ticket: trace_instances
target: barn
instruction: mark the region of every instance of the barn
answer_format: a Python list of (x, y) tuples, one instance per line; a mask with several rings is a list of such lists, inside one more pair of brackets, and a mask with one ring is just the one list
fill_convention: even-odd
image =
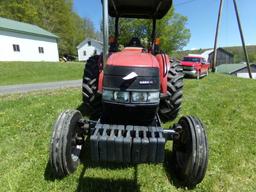
[(59, 61), (58, 45), (57, 44), (58, 40), (57, 36), (35, 25), (30, 24), (16, 21), (0, 17), (0, 61), (51, 61), (55, 62)]
[[(222, 48), (218, 48), (217, 51), (217, 55), (216, 66), (223, 64), (230, 64), (234, 63), (234, 55), (231, 53)], [(206, 58), (206, 60), (210, 63), (212, 63), (214, 55), (214, 50), (208, 50), (201, 54), (201, 55)]]
[(92, 56), (97, 54), (101, 54), (102, 52), (103, 47), (103, 43), (94, 39), (90, 38), (87, 38), (77, 46), (78, 56), (78, 60), (81, 61), (86, 61)]
[[(232, 75), (243, 78), (249, 78), (248, 70), (246, 64), (223, 64), (216, 67), (216, 72), (223, 73), (227, 74)], [(253, 78), (256, 79), (256, 64), (252, 64), (250, 65), (251, 69)]]

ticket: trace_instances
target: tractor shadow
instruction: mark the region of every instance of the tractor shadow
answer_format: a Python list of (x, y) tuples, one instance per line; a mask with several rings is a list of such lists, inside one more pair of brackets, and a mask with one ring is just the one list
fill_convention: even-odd
[[(138, 192), (140, 191), (140, 187), (137, 181), (137, 175), (138, 171), (137, 169), (137, 165), (124, 164), (108, 163), (100, 163), (92, 162), (90, 159), (89, 149), (84, 149), (84, 151), (82, 151), (81, 162), (83, 164), (83, 168), (80, 174), (80, 176), (78, 180), (78, 185), (76, 191), (79, 192), (108, 192), (112, 191), (133, 192)], [(113, 170), (119, 170), (127, 168), (131, 168), (132, 167), (134, 168), (134, 172), (133, 179), (126, 179), (124, 178), (120, 179), (113, 178), (100, 178), (101, 174), (95, 175), (94, 177), (86, 176), (86, 170), (96, 168), (106, 169)]]
[[(87, 147), (82, 150), (81, 163), (83, 167), (78, 179), (78, 183), (76, 191), (79, 192), (107, 192), (111, 191), (134, 192), (140, 192), (140, 186), (138, 183), (138, 168), (136, 164), (127, 164), (105, 163), (98, 163), (90, 161), (90, 151)], [(129, 168), (134, 168), (134, 174), (133, 179), (127, 179), (105, 178), (101, 178), (100, 172), (98, 176), (91, 177), (86, 175), (86, 170), (96, 168), (115, 170), (119, 170)], [(175, 171), (175, 166), (170, 157), (172, 156), (172, 151), (166, 149), (165, 154), (166, 159), (163, 165), (168, 179), (171, 185), (176, 186), (174, 187), (179, 188), (186, 189), (179, 180)], [(63, 178), (56, 177), (52, 171), (51, 166), (48, 161), (45, 169), (44, 176), (45, 180), (49, 181), (62, 180)]]
[(58, 179), (55, 175), (52, 170), (52, 168), (48, 159), (46, 166), (44, 174), (44, 179), (47, 181), (56, 181), (54, 180)]
[[(140, 187), (137, 182), (137, 170), (135, 166), (134, 176), (134, 179), (125, 179), (105, 178), (100, 178), (100, 173), (97, 178), (97, 176), (92, 177), (86, 176), (86, 169), (90, 167), (84, 166), (82, 171), (78, 180), (78, 185), (76, 191), (79, 192), (108, 192), (112, 191), (131, 192), (138, 192), (140, 191)], [(98, 167), (102, 168), (102, 165)]]
[(178, 179), (177, 174), (175, 170), (176, 170), (174, 161), (172, 159), (172, 151), (168, 150), (165, 150), (165, 161), (163, 165), (165, 170), (166, 175), (171, 185), (176, 186), (174, 187), (179, 188), (186, 189), (180, 180)]

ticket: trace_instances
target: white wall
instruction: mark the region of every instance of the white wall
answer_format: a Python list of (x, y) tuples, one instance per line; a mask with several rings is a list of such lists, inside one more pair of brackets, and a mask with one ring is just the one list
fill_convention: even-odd
[[(59, 61), (59, 57), (57, 41), (56, 39), (52, 38), (43, 37), (24, 34), (19, 33), (0, 30), (0, 61), (52, 61), (56, 62)], [(13, 48), (13, 44), (17, 44), (20, 48), (20, 52), (14, 52)], [(39, 53), (38, 47), (43, 47), (44, 51), (43, 55)]]
[[(89, 44), (88, 46), (88, 43), (86, 43), (80, 47), (78, 49), (78, 57), (79, 61), (87, 61), (90, 57), (94, 55), (96, 49), (97, 53), (97, 54), (101, 54), (102, 50), (102, 47), (94, 45), (93, 41), (90, 46)], [(86, 55), (84, 55), (84, 51), (86, 51)]]
[[(248, 73), (237, 73), (237, 77), (246, 78), (250, 78)], [(256, 73), (252, 73), (253, 80), (254, 79), (256, 79)]]

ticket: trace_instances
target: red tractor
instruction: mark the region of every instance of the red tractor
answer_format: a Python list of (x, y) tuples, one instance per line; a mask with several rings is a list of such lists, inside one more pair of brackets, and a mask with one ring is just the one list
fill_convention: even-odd
[[(83, 101), (89, 112), (90, 120), (85, 120), (79, 110), (68, 110), (60, 114), (54, 126), (50, 150), (50, 162), (57, 177), (63, 177), (75, 171), (80, 161), (82, 148), (89, 147), (91, 160), (97, 162), (112, 162), (133, 164), (144, 163), (161, 163), (168, 160), (173, 164), (174, 170), (169, 170), (176, 173), (179, 180), (184, 186), (193, 187), (202, 181), (206, 171), (208, 159), (208, 151), (207, 140), (203, 124), (200, 119), (192, 116), (184, 116), (169, 129), (163, 129), (160, 123), (176, 119), (180, 109), (182, 100), (183, 76), (176, 70), (175, 65), (170, 63), (168, 55), (160, 51), (155, 39), (156, 27), (156, 20), (163, 18), (172, 6), (172, 0), (142, 0), (138, 1), (132, 0), (103, 0), (103, 23), (104, 45), (102, 56), (93, 56), (87, 62), (84, 73), (83, 82)], [(138, 38), (133, 38), (127, 47), (119, 52), (117, 48), (117, 40), (109, 42), (108, 25), (108, 19), (109, 15), (116, 18), (115, 31), (115, 39), (118, 39), (119, 31), (118, 22), (120, 18), (134, 18), (151, 19), (153, 23), (152, 37), (151, 42), (152, 47), (148, 49), (143, 48)], [(173, 140), (172, 157), (165, 157), (165, 143), (169, 140)]]

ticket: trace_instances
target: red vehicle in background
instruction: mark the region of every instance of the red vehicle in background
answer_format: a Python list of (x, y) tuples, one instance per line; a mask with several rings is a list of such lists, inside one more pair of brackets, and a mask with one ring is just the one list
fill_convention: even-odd
[(185, 57), (184, 57), (180, 64), (181, 68), (182, 67), (184, 75), (186, 76), (195, 77), (198, 79), (203, 76), (208, 76), (208, 72), (210, 67), (210, 63), (207, 63), (204, 57), (200, 56), (187, 56)]

